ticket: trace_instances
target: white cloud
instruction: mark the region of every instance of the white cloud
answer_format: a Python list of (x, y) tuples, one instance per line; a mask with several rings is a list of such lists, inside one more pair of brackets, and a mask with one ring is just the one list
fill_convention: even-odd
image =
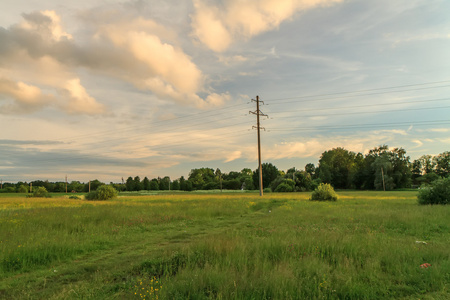
[[(70, 114), (101, 114), (105, 112), (105, 106), (98, 103), (80, 83), (71, 79), (80, 77), (80, 67), (91, 72), (93, 76), (100, 75), (117, 78), (130, 83), (139, 89), (152, 92), (161, 99), (175, 101), (182, 104), (205, 108), (221, 105), (230, 99), (227, 93), (215, 93), (206, 84), (206, 77), (193, 61), (176, 42), (176, 34), (152, 20), (145, 19), (141, 17), (121, 16), (119, 12), (113, 9), (107, 12), (89, 16), (95, 21), (88, 22), (85, 17), (83, 25), (90, 36), (81, 40), (65, 31), (62, 26), (60, 17), (53, 11), (42, 11), (24, 15), (25, 21), (0, 32), (0, 76), (5, 73), (14, 74), (14, 78), (27, 78), (32, 85), (54, 91), (60, 102), (67, 102), (64, 96), (70, 95), (69, 103), (57, 106)], [(26, 88), (28, 93), (32, 93), (30, 85), (21, 87), (22, 94)]]
[(99, 103), (92, 97), (87, 93), (85, 89), (81, 84), (79, 78), (75, 78), (67, 81), (64, 87), (64, 91), (68, 94), (68, 102), (62, 104), (64, 110), (69, 113), (74, 114), (78, 113), (92, 115), (104, 114), (107, 111), (104, 105)]
[(420, 142), (422, 141), (415, 139), (417, 140), (412, 140), (413, 144), (414, 143), (418, 145), (414, 148), (422, 147), (423, 146), (423, 142)]
[(7, 104), (0, 107), (0, 112), (7, 113), (21, 113), (34, 111), (51, 103), (53, 99), (53, 96), (42, 93), (41, 89), (38, 86), (30, 85), (20, 81), (16, 82), (9, 79), (0, 77), (0, 100), (2, 95), (8, 99), (13, 99), (13, 104)]
[(236, 40), (243, 39), (247, 39), (264, 32), (278, 28), (281, 22), (291, 19), (298, 12), (320, 6), (326, 6), (343, 0), (258, 0), (254, 1), (226, 0), (221, 6), (216, 2), (201, 0), (194, 0), (195, 13), (192, 16), (192, 23), (193, 33), (202, 43), (215, 52), (223, 52)]
[(230, 153), (226, 156), (226, 160), (223, 162), (230, 162), (237, 159), (241, 158), (242, 154), (242, 152), (240, 151), (234, 151)]
[(230, 65), (244, 62), (248, 60), (248, 58), (241, 55), (237, 55), (229, 56), (220, 55), (219, 58), (219, 62), (221, 62), (225, 64), (226, 65)]
[(55, 11), (43, 10), (43, 11), (31, 13), (32, 14), (22, 14), (25, 20), (18, 26), (27, 31), (38, 33), (41, 37), (54, 40), (59, 41), (64, 38), (67, 39), (73, 39), (72, 35), (64, 31), (62, 26), (60, 17), (57, 15)]

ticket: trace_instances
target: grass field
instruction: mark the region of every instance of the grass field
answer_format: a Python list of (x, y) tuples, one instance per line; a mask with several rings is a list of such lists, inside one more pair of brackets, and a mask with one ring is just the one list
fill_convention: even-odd
[(387, 192), (338, 192), (339, 199), (336, 203), (308, 201), (309, 193), (267, 194), (261, 198), (257, 193), (184, 193), (153, 195), (123, 195), (112, 201), (95, 202), (69, 199), (62, 194), (49, 199), (29, 198), (0, 194), (0, 299), (387, 299), (450, 299), (450, 206), (418, 206), (415, 191)]

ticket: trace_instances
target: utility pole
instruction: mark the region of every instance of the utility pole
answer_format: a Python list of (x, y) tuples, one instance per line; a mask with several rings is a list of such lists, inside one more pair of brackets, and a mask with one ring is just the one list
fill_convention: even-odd
[(91, 181), (89, 180), (88, 192), (90, 192), (91, 188)]
[(68, 186), (67, 178), (67, 174), (65, 177), (65, 189), (67, 195), (67, 184)]
[(383, 190), (386, 191), (385, 184), (384, 174), (383, 167), (381, 167), (382, 180), (383, 184)]
[[(260, 134), (260, 128), (261, 130), (260, 123), (260, 116), (267, 116), (260, 111), (259, 106), (260, 103), (259, 96), (256, 96), (256, 100), (252, 99), (252, 101), (256, 102), (257, 107), (255, 112), (250, 111), (249, 113), (256, 114), (257, 118), (257, 127), (253, 126), (252, 128), (256, 128), (257, 129), (258, 149), (258, 154), (259, 174), (259, 178), (260, 196), (263, 196), (263, 187), (262, 172), (261, 155)], [(265, 131), (265, 128), (261, 128), (264, 129)], [(264, 104), (262, 101), (261, 102)]]
[(32, 182), (30, 182), (30, 193), (32, 193)]

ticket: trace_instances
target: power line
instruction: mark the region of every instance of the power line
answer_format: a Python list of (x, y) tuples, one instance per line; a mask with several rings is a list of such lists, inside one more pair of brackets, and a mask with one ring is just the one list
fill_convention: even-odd
[[(450, 83), (450, 80), (446, 81), (441, 81), (425, 83), (410, 84), (406, 85), (394, 86), (377, 88), (361, 90), (352, 91), (338, 92), (323, 94), (312, 95), (281, 98), (266, 99), (267, 102), (276, 101), (288, 100), (299, 99), (311, 98), (331, 96), (350, 94), (358, 93), (362, 93), (376, 91), (392, 89), (408, 87), (419, 86), (446, 83)], [(450, 87), (450, 85), (443, 85), (445, 86), (432, 87), (424, 88), (427, 89), (446, 87)], [(412, 91), (419, 90), (417, 89), (408, 89), (410, 90), (392, 91), (390, 92)], [(326, 99), (320, 99), (323, 100), (328, 100), (334, 98), (328, 98)], [(309, 101), (315, 101), (314, 99)], [(355, 96), (360, 96), (359, 94)], [(270, 104), (273, 105), (275, 104)]]
[(419, 100), (417, 101), (409, 101), (393, 103), (385, 103), (373, 104), (357, 105), (353, 106), (331, 107), (325, 107), (308, 109), (294, 110), (291, 109), (287, 111), (279, 111), (271, 112), (271, 114), (279, 114), (289, 112), (297, 112), (314, 111), (335, 110), (345, 109), (358, 108), (375, 107), (379, 106), (394, 105), (408, 104), (425, 103), (434, 102), (445, 101), (449, 101), (450, 99), (450, 98), (440, 98), (438, 99)]
[(415, 108), (406, 109), (390, 110), (366, 111), (342, 113), (325, 114), (309, 115), (305, 115), (287, 116), (282, 118), (285, 119), (289, 119), (302, 117), (306, 117), (310, 118), (314, 117), (331, 116), (353, 115), (357, 114), (357, 115), (361, 114), (365, 114), (386, 113), (392, 113), (396, 112), (415, 111), (430, 110), (439, 109), (445, 109), (450, 108), (450, 106), (442, 106), (440, 107), (435, 107)]
[[(205, 119), (200, 115), (206, 114), (211, 112), (209, 111), (200, 112), (188, 115), (180, 116), (169, 120), (165, 120), (157, 121), (147, 124), (140, 124), (118, 129), (113, 129), (77, 135), (71, 137), (67, 137), (47, 140), (48, 141), (56, 141), (69, 142), (78, 139), (82, 138), (95, 137), (109, 136), (112, 134), (123, 133), (134, 130), (147, 128), (150, 126), (156, 126), (158, 128), (165, 125), (169, 122), (173, 125), (173, 122), (179, 123), (184, 121), (187, 117), (189, 121), (200, 119)], [(236, 108), (230, 112), (242, 110), (242, 108), (240, 108), (249, 104), (247, 102), (217, 109), (216, 111), (221, 111), (233, 108)], [(225, 113), (218, 113), (207, 116), (209, 117), (221, 115)], [(191, 119), (190, 117), (195, 117)], [(155, 129), (154, 127), (151, 129)]]
[(367, 128), (375, 127), (377, 128), (381, 127), (402, 126), (422, 126), (439, 125), (443, 125), (450, 124), (450, 120), (435, 120), (431, 121), (422, 121), (402, 122), (382, 123), (362, 124), (358, 124), (335, 126), (332, 125), (328, 126), (300, 127), (290, 128), (273, 128), (269, 130), (269, 132), (274, 131), (278, 132), (283, 131), (283, 132), (296, 131), (302, 130), (305, 131), (318, 131), (323, 130), (344, 129)]

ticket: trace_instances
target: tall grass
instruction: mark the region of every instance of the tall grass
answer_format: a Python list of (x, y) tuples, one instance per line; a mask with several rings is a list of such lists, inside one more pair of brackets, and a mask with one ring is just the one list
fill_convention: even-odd
[[(35, 298), (49, 298), (130, 299), (143, 297), (165, 299), (327, 299), (448, 298), (450, 294), (450, 255), (448, 249), (450, 234), (449, 206), (417, 206), (415, 192), (339, 192), (339, 200), (335, 202), (308, 202), (309, 194), (270, 194), (262, 198), (254, 194), (170, 194), (146, 196), (127, 196), (111, 201), (89, 203), (62, 198), (30, 202), (26, 199), (0, 198), (1, 270), (0, 297)], [(425, 263), (431, 264), (426, 269), (420, 266)], [(25, 205), (15, 205), (23, 201)]]

